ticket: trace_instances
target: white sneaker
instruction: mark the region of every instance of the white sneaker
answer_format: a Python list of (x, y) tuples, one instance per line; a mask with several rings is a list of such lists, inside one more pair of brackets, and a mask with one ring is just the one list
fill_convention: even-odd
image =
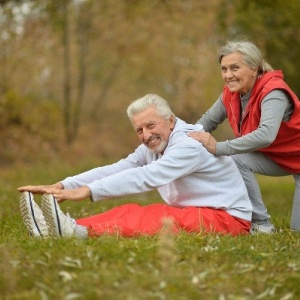
[(50, 235), (57, 237), (71, 237), (75, 235), (76, 222), (69, 215), (65, 215), (61, 210), (55, 198), (52, 194), (44, 194), (42, 197), (41, 208), (45, 217)]
[(275, 228), (273, 224), (269, 222), (265, 222), (267, 223), (258, 224), (256, 223), (252, 223), (250, 231), (250, 234), (264, 233), (265, 234), (271, 234), (275, 233)]
[(23, 192), (20, 197), (20, 209), (21, 215), (25, 224), (25, 225), (32, 236), (41, 237), (46, 237), (49, 235), (47, 225), (41, 209), (36, 203), (34, 200), (33, 195), (31, 192)]

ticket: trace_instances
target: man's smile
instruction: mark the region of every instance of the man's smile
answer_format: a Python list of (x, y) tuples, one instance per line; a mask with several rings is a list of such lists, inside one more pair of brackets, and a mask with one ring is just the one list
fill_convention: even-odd
[(149, 147), (152, 148), (154, 146), (156, 146), (157, 142), (159, 142), (159, 144), (161, 139), (159, 135), (154, 135), (152, 136), (147, 140), (145, 144)]

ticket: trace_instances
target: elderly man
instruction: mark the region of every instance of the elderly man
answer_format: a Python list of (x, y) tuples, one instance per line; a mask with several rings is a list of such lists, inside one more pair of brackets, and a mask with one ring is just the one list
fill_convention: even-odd
[[(127, 110), (128, 116), (141, 142), (140, 146), (126, 158), (110, 165), (99, 167), (50, 185), (30, 186), (24, 186), (17, 189), (22, 192), (20, 200), (21, 213), (25, 224), (31, 234), (35, 236), (52, 236), (85, 238), (105, 234), (118, 234), (123, 236), (154, 235), (161, 230), (164, 218), (172, 218), (174, 233), (183, 230), (189, 232), (210, 232), (233, 235), (248, 234), (250, 227), (252, 208), (244, 182), (233, 160), (228, 157), (217, 157), (211, 154), (197, 141), (187, 136), (187, 132), (201, 130), (201, 125), (191, 125), (176, 117), (165, 100), (156, 94), (149, 94), (131, 103)], [(104, 199), (146, 192), (157, 189), (165, 203), (159, 203), (143, 206), (134, 203), (122, 205), (100, 214), (75, 220), (63, 213), (58, 204), (66, 200), (80, 201), (89, 198), (94, 202)], [(32, 197), (34, 193), (43, 194), (40, 208)]]

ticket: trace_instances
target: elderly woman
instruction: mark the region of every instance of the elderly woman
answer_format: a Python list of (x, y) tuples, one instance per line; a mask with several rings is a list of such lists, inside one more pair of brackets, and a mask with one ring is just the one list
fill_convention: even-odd
[[(259, 49), (252, 43), (248, 41), (231, 41), (219, 50), (219, 60), (221, 67), (222, 77), (225, 83), (223, 92), (213, 105), (197, 122), (203, 126), (206, 132), (200, 132), (188, 133), (191, 137), (201, 142), (208, 151), (217, 156), (232, 156), (244, 179), (253, 208), (252, 226), (251, 231), (256, 232), (270, 233), (274, 232), (274, 226), (270, 221), (270, 217), (264, 204), (254, 173), (272, 176), (280, 176), (293, 175), (296, 183), (291, 220), (291, 229), (300, 231), (300, 102), (295, 94), (284, 81), (282, 71), (273, 69), (263, 58)], [(227, 117), (234, 134), (234, 139), (221, 142), (217, 142), (210, 133), (218, 127)]]

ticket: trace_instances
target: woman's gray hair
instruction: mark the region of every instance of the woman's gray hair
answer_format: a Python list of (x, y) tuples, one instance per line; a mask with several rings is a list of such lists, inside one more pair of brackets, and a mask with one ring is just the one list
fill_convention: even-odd
[(234, 40), (227, 43), (227, 44), (220, 48), (218, 55), (218, 59), (220, 64), (222, 59), (222, 58), (227, 55), (237, 52), (241, 53), (242, 55), (243, 62), (249, 66), (250, 68), (257, 69), (258, 71), (258, 75), (260, 75), (268, 71), (272, 71), (273, 69), (263, 58), (261, 52), (256, 45), (251, 42), (247, 41), (244, 41)]
[(161, 97), (155, 94), (148, 94), (143, 97), (138, 99), (131, 103), (127, 109), (127, 114), (130, 120), (132, 121), (134, 115), (144, 111), (145, 110), (149, 107), (152, 106), (156, 107), (157, 114), (165, 119), (169, 119), (172, 116), (176, 117), (175, 116), (170, 107), (167, 101), (165, 100)]

